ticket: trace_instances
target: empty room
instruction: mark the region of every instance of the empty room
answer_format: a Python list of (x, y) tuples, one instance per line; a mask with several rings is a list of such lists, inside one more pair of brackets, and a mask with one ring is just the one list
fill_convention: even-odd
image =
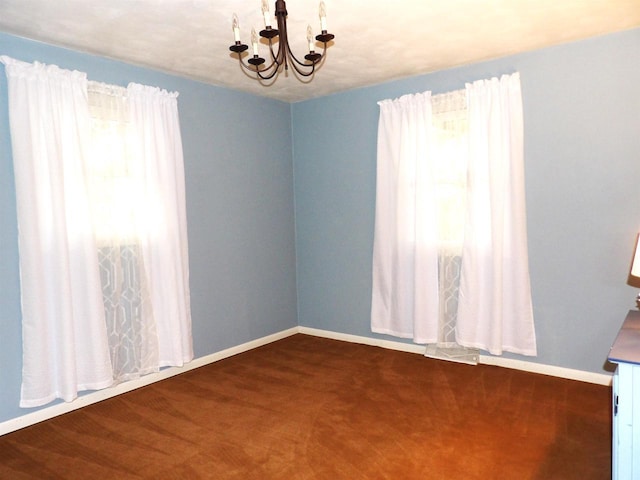
[(0, 13), (0, 479), (192, 479), (640, 479), (640, 310), (640, 4), (635, 0), (482, 0), (314, 1), (114, 0), (1, 0)]

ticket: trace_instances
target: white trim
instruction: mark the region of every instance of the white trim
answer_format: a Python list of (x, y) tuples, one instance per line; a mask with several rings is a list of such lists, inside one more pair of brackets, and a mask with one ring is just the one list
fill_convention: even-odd
[[(541, 374), (607, 386), (611, 385), (612, 375), (571, 369), (562, 367), (487, 355), (480, 355), (479, 363)], [(423, 345), (411, 344), (395, 341), (377, 339), (305, 327), (299, 327), (299, 333), (355, 343), (363, 344), (424, 355), (426, 347)]]
[(399, 342), (354, 335), (306, 327), (299, 327), (299, 333), (320, 337), (348, 342), (380, 347), (387, 349), (407, 352), (412, 353), (424, 354), (425, 350), (425, 346), (423, 345), (411, 344)]
[(196, 359), (181, 367), (171, 367), (164, 369), (159, 372), (147, 375), (138, 379), (123, 383), (113, 387), (93, 392), (79, 397), (72, 402), (58, 404), (15, 418), (0, 423), (0, 436), (78, 409), (165, 379), (188, 371), (262, 346), (298, 333), (298, 326), (289, 329), (205, 356)]
[[(188, 371), (257, 348), (298, 333), (331, 339), (424, 355), (426, 346), (347, 334), (306, 327), (294, 327), (289, 329), (270, 335), (196, 359), (181, 367), (171, 367), (154, 374), (147, 375), (138, 379), (123, 383), (111, 388), (97, 391), (81, 396), (72, 402), (58, 404), (0, 423), (0, 436), (101, 401)], [(611, 385), (612, 375), (602, 374), (530, 362), (487, 355), (480, 355), (480, 363), (569, 379), (603, 385)]]
[(612, 375), (579, 370), (556, 366), (494, 356), (488, 355), (480, 355), (480, 364), (499, 366), (499, 367), (508, 368), (541, 374), (590, 383), (608, 386), (612, 385)]

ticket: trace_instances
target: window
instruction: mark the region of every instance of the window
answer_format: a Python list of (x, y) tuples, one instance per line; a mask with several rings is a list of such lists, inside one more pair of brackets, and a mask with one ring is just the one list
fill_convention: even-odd
[(449, 93), (432, 96), (432, 118), (434, 134), (433, 150), (434, 154), (438, 242), (440, 249), (460, 256), (463, 244), (466, 208), (467, 158), (468, 145), (467, 138), (467, 122), (466, 93), (463, 89)]
[(64, 70), (52, 65), (30, 64), (2, 56), (8, 80), (10, 123), (17, 194), (23, 325), (23, 380), (20, 406), (27, 407), (41, 406), (55, 399), (74, 400), (78, 391), (104, 388), (171, 365), (181, 365), (193, 358), (189, 299), (188, 258), (183, 163), (176, 94), (134, 83), (125, 88), (89, 82), (82, 72)]
[(433, 96), (428, 92), (380, 102), (376, 188), (376, 209), (373, 260), (371, 327), (374, 332), (413, 339), (417, 343), (467, 347), (501, 354), (504, 350), (534, 356), (536, 349), (529, 280), (524, 199), (523, 121), (519, 73), (466, 84), (466, 89)]

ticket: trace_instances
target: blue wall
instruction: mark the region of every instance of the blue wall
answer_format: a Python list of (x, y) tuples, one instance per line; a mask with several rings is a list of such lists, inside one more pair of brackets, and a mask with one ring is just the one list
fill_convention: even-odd
[[(240, 93), (100, 58), (0, 34), (0, 53), (25, 61), (38, 61), (87, 72), (90, 79), (120, 85), (132, 81), (180, 92), (178, 98), (185, 162), (193, 331), (195, 355), (199, 357), (293, 327), (297, 324), (296, 314), (295, 267), (291, 121), (289, 104)], [(0, 66), (0, 422), (31, 412), (18, 407), (21, 370), (21, 324), (15, 196), (7, 107), (6, 75)]]
[(601, 373), (610, 346), (628, 310), (634, 307), (635, 290), (625, 284), (636, 234), (640, 225), (640, 29), (630, 31), (411, 78), (294, 104), (292, 108), (293, 125), (298, 299), (299, 325), (376, 338), (386, 338), (370, 333), (371, 262), (374, 220), (376, 142), (378, 111), (377, 101), (428, 90), (438, 93), (463, 88), (465, 82), (520, 71), (524, 106), (526, 179), (531, 280), (539, 357), (525, 359), (551, 365)]
[[(369, 321), (375, 182), (375, 165), (378, 100), (426, 90), (441, 92), (461, 88), (465, 82), (520, 70), (523, 89), (525, 118), (525, 144), (530, 260), (539, 352), (536, 362), (601, 373), (609, 347), (637, 291), (625, 284), (636, 230), (640, 230), (640, 29), (347, 92), (291, 105), (207, 85), (113, 61), (0, 34), (0, 53), (27, 61), (40, 61), (87, 72), (90, 79), (122, 85), (132, 81), (178, 91), (185, 161), (195, 355), (199, 357), (298, 325), (372, 337)], [(7, 112), (6, 76), (0, 71), (0, 343), (0, 422), (28, 413), (18, 408), (21, 362), (20, 298), (14, 185)]]

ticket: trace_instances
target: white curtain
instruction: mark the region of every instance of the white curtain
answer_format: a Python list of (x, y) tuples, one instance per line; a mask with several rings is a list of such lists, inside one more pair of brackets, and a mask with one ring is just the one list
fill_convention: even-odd
[[(163, 365), (181, 365), (192, 358), (189, 301), (183, 169), (175, 96), (139, 86), (107, 92), (96, 84), (89, 88), (86, 74), (37, 63), (29, 64), (2, 56), (8, 80), (9, 110), (17, 198), (23, 326), (23, 376), (20, 406), (27, 407), (41, 406), (57, 398), (72, 402), (78, 391), (103, 388), (157, 369)], [(142, 126), (137, 122), (145, 116), (129, 104), (127, 122), (116, 118), (96, 117), (96, 112), (113, 114), (112, 105), (127, 105), (120, 99), (114, 102), (98, 100), (102, 94), (127, 94), (132, 89), (164, 111), (161, 118)], [(152, 158), (154, 148), (170, 152)], [(142, 333), (136, 339), (128, 338), (134, 330)], [(175, 178), (166, 179), (168, 170), (174, 169)], [(148, 210), (156, 202), (162, 208)], [(136, 223), (135, 218), (144, 218), (146, 222)], [(156, 182), (160, 176), (166, 183)]]
[(137, 140), (135, 154), (141, 161), (146, 183), (147, 203), (150, 207), (148, 220), (150, 224), (147, 233), (148, 243), (143, 250), (150, 285), (151, 299), (158, 329), (158, 358), (160, 366), (181, 365), (193, 358), (192, 345), (186, 214), (185, 185), (182, 148), (177, 105), (177, 94), (164, 91), (157, 88), (135, 84), (130, 84), (127, 90), (130, 108), (130, 119), (134, 129), (134, 136)]
[(412, 339), (418, 343), (432, 343), (438, 339), (438, 253), (437, 249), (435, 195), (433, 165), (430, 161), (429, 147), (433, 136), (431, 96), (430, 91), (421, 94), (403, 96), (398, 99), (379, 102), (380, 108), (378, 135), (377, 185), (373, 262), (372, 331)]
[[(461, 108), (441, 107), (428, 92), (380, 102), (375, 230), (374, 237), (371, 331), (412, 339), (417, 343), (456, 344), (501, 354), (503, 350), (535, 356), (536, 351), (528, 272), (524, 202), (522, 115), (519, 74), (508, 76), (467, 86), (465, 96), (466, 134), (453, 136), (463, 139), (463, 143), (455, 142), (453, 154), (441, 118), (449, 112), (459, 112)], [(466, 199), (452, 210), (464, 215), (462, 236), (459, 243), (448, 241), (449, 233), (461, 229), (442, 206), (444, 185), (439, 164), (443, 160), (466, 168)], [(442, 327), (448, 323), (455, 326), (450, 332)], [(461, 152), (466, 154), (464, 161), (459, 160)]]
[(524, 169), (523, 116), (520, 79), (518, 72), (508, 76), (466, 84), (469, 118), (469, 162), (468, 221), (466, 226), (457, 331), (457, 341), (461, 345), (483, 349), (497, 355), (505, 351), (527, 355), (536, 355), (536, 341), (532, 309), (527, 242)]

